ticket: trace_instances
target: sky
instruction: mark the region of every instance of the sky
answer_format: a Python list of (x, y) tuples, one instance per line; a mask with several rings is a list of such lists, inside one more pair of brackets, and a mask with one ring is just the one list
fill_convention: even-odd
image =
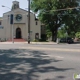
[[(10, 9), (12, 6), (12, 2), (16, 0), (0, 0), (0, 17), (4, 16), (3, 15), (3, 13), (10, 11), (9, 7)], [(26, 10), (27, 7), (28, 9), (28, 0), (17, 0), (15, 1), (19, 1), (20, 7), (21, 8)], [(7, 7), (2, 7), (2, 5), (7, 6)], [(8, 6), (9, 8), (7, 8)]]
[[(9, 7), (10, 9), (12, 6), (12, 2), (16, 0), (0, 0), (0, 17), (4, 16), (3, 15), (3, 13), (10, 11)], [(25, 11), (27, 7), (28, 9), (28, 0), (17, 0), (15, 1), (19, 1), (20, 8), (25, 9)], [(7, 7), (2, 7), (2, 5), (7, 6)], [(7, 8), (8, 6), (9, 8)]]

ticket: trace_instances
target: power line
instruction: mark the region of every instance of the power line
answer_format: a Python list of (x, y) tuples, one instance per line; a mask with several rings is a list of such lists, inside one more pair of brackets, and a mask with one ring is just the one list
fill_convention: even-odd
[[(44, 11), (43, 14), (52, 14), (54, 13), (48, 13), (51, 11), (59, 11), (70, 10), (75, 9), (79, 9), (80, 7), (74, 7), (70, 8), (60, 9), (54, 10)], [(75, 15), (73, 14), (65, 14), (68, 15)], [(45, 13), (45, 12), (46, 12), (47, 13)]]
[(43, 11), (45, 12), (56, 11), (60, 11), (69, 10), (76, 9), (80, 8), (80, 7), (71, 7), (73, 8), (69, 8), (59, 9), (47, 11)]
[(73, 7), (71, 8), (67, 8), (63, 9), (51, 10), (52, 11), (58, 11), (69, 10), (80, 8), (80, 7)]

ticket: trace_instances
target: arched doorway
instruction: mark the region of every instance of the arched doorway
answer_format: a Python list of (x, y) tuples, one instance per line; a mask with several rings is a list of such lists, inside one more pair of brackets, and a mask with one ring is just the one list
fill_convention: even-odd
[(21, 30), (22, 29), (18, 28), (16, 30), (16, 38), (18, 39), (22, 38), (21, 34)]

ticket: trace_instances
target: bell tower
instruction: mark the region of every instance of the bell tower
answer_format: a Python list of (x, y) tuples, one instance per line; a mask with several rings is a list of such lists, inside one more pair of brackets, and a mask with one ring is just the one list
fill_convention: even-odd
[(13, 1), (12, 8), (11, 10), (14, 10), (19, 8), (19, 2), (17, 1)]

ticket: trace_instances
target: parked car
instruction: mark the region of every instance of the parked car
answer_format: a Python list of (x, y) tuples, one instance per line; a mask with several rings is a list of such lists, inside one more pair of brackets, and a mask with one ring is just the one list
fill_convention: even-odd
[(70, 43), (68, 44), (73, 43), (74, 43), (73, 39), (68, 37), (67, 39), (67, 43)]
[(65, 37), (67, 38), (62, 38), (60, 39), (60, 43), (70, 43), (68, 44), (74, 43), (73, 39), (69, 37)]

